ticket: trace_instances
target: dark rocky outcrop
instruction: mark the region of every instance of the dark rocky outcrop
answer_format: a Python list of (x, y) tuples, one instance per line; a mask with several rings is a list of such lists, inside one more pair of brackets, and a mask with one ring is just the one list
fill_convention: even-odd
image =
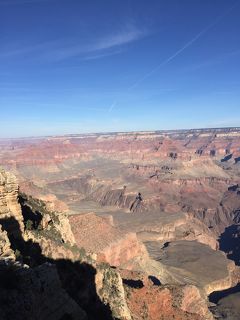
[[(49, 211), (44, 203), (31, 197), (21, 195), (22, 210), (19, 215), (17, 194), (12, 199), (12, 211), (5, 215), (5, 207), (4, 196), (2, 191), (2, 215), (0, 212), (0, 223), (1, 227), (0, 234), (0, 305), (1, 319), (5, 320), (12, 319), (40, 320), (44, 319), (63, 320), (71, 319), (82, 320), (93, 320), (98, 319), (110, 320), (117, 319), (122, 320), (139, 319), (144, 309), (147, 318), (153, 320), (160, 312), (162, 320), (177, 319), (182, 320), (193, 319), (198, 320), (213, 319), (207, 308), (206, 301), (196, 287), (162, 287), (160, 282), (154, 283), (147, 275), (142, 288), (133, 288), (131, 281), (125, 281), (124, 285), (119, 271), (106, 263), (100, 263), (95, 260), (94, 255), (86, 252), (69, 241), (62, 241), (66, 230), (66, 220), (64, 220), (64, 233), (61, 232), (61, 214)], [(177, 301), (177, 295), (181, 295), (181, 302)], [(147, 304), (147, 308), (144, 307), (144, 299)], [(134, 303), (139, 300), (139, 307)], [(19, 219), (15, 220), (15, 213)], [(26, 221), (32, 221), (26, 225)], [(18, 209), (14, 213), (14, 208)]]

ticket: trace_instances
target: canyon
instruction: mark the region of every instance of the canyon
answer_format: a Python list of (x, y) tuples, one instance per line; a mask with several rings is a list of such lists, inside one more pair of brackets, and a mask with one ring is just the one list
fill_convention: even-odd
[[(0, 275), (21, 279), (21, 284), (4, 285), (0, 291), (1, 301), (6, 293), (10, 297), (2, 312), (6, 315), (16, 292), (23, 295), (22, 300), (14, 304), (13, 312), (19, 308), (26, 319), (30, 319), (35, 308), (39, 314), (38, 319), (48, 318), (50, 314), (53, 319), (190, 319), (236, 319), (240, 317), (238, 305), (239, 293), (238, 289), (213, 300), (213, 295), (238, 287), (240, 279), (239, 247), (240, 237), (240, 128), (235, 128), (209, 129), (71, 135), (59, 136), (0, 140), (0, 203), (0, 250), (1, 256)], [(41, 308), (34, 307), (39, 299), (43, 300)], [(45, 288), (42, 295), (40, 281)], [(22, 307), (31, 302), (31, 308)]]

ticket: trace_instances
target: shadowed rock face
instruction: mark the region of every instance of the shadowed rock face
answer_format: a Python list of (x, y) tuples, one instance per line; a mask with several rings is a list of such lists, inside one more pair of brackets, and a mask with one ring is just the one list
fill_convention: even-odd
[[(37, 229), (31, 223), (31, 229), (27, 223), (23, 234), (13, 212), (11, 217), (1, 217), (0, 222), (0, 269), (0, 303), (1, 319), (40, 319), (103, 319), (131, 319), (124, 297), (124, 292), (119, 274), (107, 264), (100, 266), (92, 258), (69, 242), (63, 245), (61, 232), (58, 228), (59, 216), (54, 217), (55, 213), (46, 211), (46, 207), (41, 202), (31, 199), (31, 204), (38, 205), (39, 213), (44, 221), (44, 216), (50, 214), (52, 219), (51, 230), (46, 229), (38, 224)], [(51, 244), (47, 251), (46, 242)], [(14, 225), (14, 234), (12, 231)]]
[[(0, 142), (0, 162), (3, 166), (12, 170), (19, 178), (21, 191), (45, 202), (48, 211), (63, 211), (71, 216), (72, 234), (66, 223), (67, 216), (61, 216), (53, 231), (61, 235), (60, 242), (75, 244), (96, 252), (98, 261), (107, 261), (113, 265), (146, 272), (160, 280), (161, 283), (189, 283), (183, 279), (176, 279), (175, 273), (154, 258), (149, 257), (142, 243), (156, 242), (160, 252), (166, 242), (172, 243), (166, 251), (173, 247), (176, 241), (195, 241), (209, 246), (210, 256), (214, 257), (218, 248), (218, 238), (226, 228), (239, 222), (240, 196), (239, 192), (240, 178), (239, 154), (240, 146), (240, 128), (231, 129), (215, 129), (162, 132), (146, 132), (82, 135)], [(38, 242), (47, 256), (71, 255), (70, 251), (64, 251), (60, 245), (53, 245), (52, 239), (42, 237)], [(222, 281), (205, 291), (210, 292), (216, 288), (220, 290), (232, 285), (231, 281), (226, 283), (224, 274)], [(46, 216), (41, 224), (47, 226), (46, 235), (52, 232), (50, 224), (51, 217)], [(195, 245), (196, 254), (201, 252), (201, 246)], [(194, 283), (201, 287), (201, 278)], [(29, 234), (30, 239), (37, 241)], [(84, 218), (89, 222), (84, 224)], [(183, 250), (187, 256), (189, 252)], [(208, 272), (206, 267), (203, 272)], [(221, 269), (225, 269), (224, 263)], [(204, 286), (210, 285), (211, 281)], [(87, 216), (91, 212), (95, 213)]]
[(225, 319), (238, 320), (240, 315), (240, 307), (239, 303), (240, 295), (240, 284), (239, 284), (234, 287), (229, 289), (218, 292), (216, 292), (212, 293), (209, 297), (210, 301), (216, 303), (214, 304), (217, 304), (210, 308), (212, 309), (211, 310), (217, 319)]
[(84, 320), (88, 319), (86, 314), (70, 296), (62, 289), (60, 280), (55, 266), (53, 265), (43, 264), (35, 268), (30, 269), (14, 265), (9, 263), (8, 265), (0, 265), (0, 276), (1, 280), (0, 293), (0, 310), (2, 319), (14, 319), (18, 320), (25, 319), (62, 319), (66, 318)]
[(224, 233), (221, 235), (220, 240), (220, 249), (225, 252), (227, 253), (228, 258), (234, 261), (239, 267), (240, 265), (240, 225), (233, 225), (225, 229)]
[[(240, 300), (240, 277), (238, 274), (238, 281), (239, 283), (235, 286), (231, 288), (225, 290), (213, 292), (209, 297), (210, 301), (218, 304), (211, 309), (218, 319), (230, 319), (235, 320), (239, 319), (240, 315), (239, 298)], [(240, 253), (239, 249), (240, 245), (240, 229), (239, 225), (233, 225), (225, 229), (225, 230), (221, 235), (219, 243), (220, 243), (220, 249), (226, 253), (228, 258), (232, 260), (239, 266), (240, 264)]]
[[(60, 213), (49, 211), (47, 205), (40, 200), (25, 195), (22, 201), (22, 208), (20, 221), (25, 223), (25, 229), (23, 234), (18, 220), (16, 220), (13, 211), (10, 217), (1, 216), (0, 223), (1, 227), (0, 232), (0, 303), (1, 319), (56, 319), (94, 320), (98, 319), (111, 320), (136, 320), (143, 316), (149, 319), (157, 319), (160, 313), (162, 319), (179, 319), (183, 320), (192, 319), (212, 319), (211, 314), (208, 310), (206, 300), (195, 286), (166, 286), (162, 287), (160, 281), (156, 278), (143, 273), (138, 273), (143, 280), (135, 280), (134, 272), (121, 270), (122, 276), (117, 269), (111, 267), (106, 263), (98, 263), (94, 258), (95, 254), (89, 254), (69, 242), (64, 243), (62, 240), (66, 230), (65, 225), (62, 233), (59, 217)], [(95, 216), (98, 224), (104, 225), (104, 219), (111, 226), (112, 220)], [(85, 226), (84, 215), (78, 225), (80, 233), (82, 224), (82, 232), (86, 231)], [(142, 286), (133, 287), (132, 282), (142, 282)], [(41, 218), (34, 225), (36, 212)], [(133, 275), (133, 280), (123, 281), (121, 277), (128, 278)], [(31, 223), (26, 223), (26, 216)], [(13, 202), (18, 205), (17, 198)], [(95, 228), (96, 232), (102, 230)], [(1, 193), (2, 198), (6, 197)]]

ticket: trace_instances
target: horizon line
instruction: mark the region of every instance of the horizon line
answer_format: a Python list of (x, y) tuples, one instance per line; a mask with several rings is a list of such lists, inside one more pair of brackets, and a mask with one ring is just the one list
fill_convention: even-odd
[(62, 134), (44, 135), (34, 136), (12, 137), (8, 137), (4, 138), (0, 137), (0, 141), (5, 140), (11, 140), (36, 139), (64, 137), (73, 137), (89, 135), (103, 135), (126, 134), (149, 133), (158, 133), (182, 131), (186, 131), (215, 130), (240, 130), (240, 126), (230, 126), (224, 127), (200, 127), (192, 128), (170, 129), (165, 129), (147, 130), (143, 130), (121, 131), (108, 131), (92, 132), (74, 133)]

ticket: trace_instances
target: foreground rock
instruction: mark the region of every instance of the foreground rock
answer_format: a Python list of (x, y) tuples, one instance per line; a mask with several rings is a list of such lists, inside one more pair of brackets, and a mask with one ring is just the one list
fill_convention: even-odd
[[(23, 218), (20, 205), (18, 202), (18, 186), (16, 178), (14, 175), (1, 169), (0, 170), (0, 219), (7, 219), (14, 218), (17, 222), (19, 226), (21, 232), (24, 232)], [(17, 231), (14, 224), (12, 222), (10, 232), (17, 237)]]
[[(11, 208), (16, 212), (10, 211), (7, 200), (8, 196), (6, 190), (12, 191), (12, 179), (6, 179), (0, 194), (2, 202), (0, 217), (1, 228), (0, 233), (0, 276), (1, 280), (0, 291), (0, 302), (1, 320), (9, 319), (9, 315), (15, 319), (62, 319), (67, 316), (73, 319), (115, 319), (132, 319), (126, 303), (121, 277), (116, 270), (110, 268), (108, 264), (98, 264), (94, 259), (94, 255), (88, 255), (82, 250), (73, 245), (71, 229), (68, 220), (65, 215), (49, 211), (47, 206), (40, 200), (21, 195), (22, 212), (18, 200), (18, 192), (11, 197)], [(15, 183), (14, 190), (18, 190)], [(4, 177), (9, 175), (4, 173)], [(25, 224), (25, 229), (23, 225), (23, 220)], [(24, 232), (20, 229), (24, 228)]]
[(33, 269), (26, 266), (21, 266), (9, 263), (7, 265), (0, 263), (0, 270), (1, 285), (0, 290), (0, 311), (2, 320), (13, 319), (19, 320), (48, 319), (58, 320), (67, 316), (77, 320), (86, 320), (88, 319), (87, 315), (71, 297), (67, 293), (61, 286), (61, 282), (59, 278), (57, 270), (55, 266), (51, 264), (43, 264)]
[[(1, 316), (3, 320), (11, 318), (18, 319), (85, 319), (91, 320), (100, 319), (108, 320), (115, 319), (125, 320), (136, 319), (197, 319), (201, 320), (211, 319), (206, 300), (202, 298), (197, 288), (193, 286), (167, 286), (155, 285), (147, 280), (148, 276), (142, 273), (144, 285), (138, 289), (134, 288), (135, 279), (130, 279), (135, 274), (121, 273), (105, 262), (99, 263), (95, 258), (97, 254), (88, 254), (73, 243), (71, 229), (66, 216), (52, 211), (41, 201), (25, 195), (20, 195), (22, 210), (14, 212), (9, 210), (6, 216), (5, 208), (7, 203), (5, 190), (11, 190), (11, 180), (9, 186), (7, 180), (0, 194), (4, 209), (1, 221), (0, 240), (0, 306)], [(114, 251), (122, 243), (122, 247), (119, 254), (115, 256), (110, 251), (105, 257), (116, 262), (122, 261), (123, 255), (121, 251), (127, 248), (120, 232), (117, 245), (113, 244)], [(100, 226), (105, 226), (104, 221), (93, 215), (95, 233), (100, 232), (100, 238), (104, 235)], [(16, 192), (15, 196), (11, 198), (11, 209), (19, 208)], [(107, 223), (110, 236), (116, 236), (116, 231), (109, 221)], [(136, 237), (132, 237), (133, 248), (141, 250)], [(137, 251), (130, 254), (130, 250), (128, 256), (134, 257)], [(82, 225), (87, 224), (83, 216)], [(21, 231), (24, 221), (24, 233)], [(81, 233), (81, 224), (78, 224), (79, 229)], [(88, 229), (83, 228), (83, 233)], [(12, 227), (14, 221), (14, 233)], [(18, 220), (14, 219), (16, 214)]]
[(175, 319), (179, 320), (188, 319), (203, 319), (208, 320), (213, 319), (213, 317), (207, 306), (206, 299), (196, 287), (191, 285), (179, 286), (173, 286), (167, 285), (163, 286), (159, 286), (156, 278), (152, 277), (148, 277), (142, 273), (123, 270), (120, 271), (121, 275), (123, 279), (126, 295), (127, 302), (133, 318), (134, 320), (141, 319), (147, 319), (151, 320), (160, 319), (166, 320)]

